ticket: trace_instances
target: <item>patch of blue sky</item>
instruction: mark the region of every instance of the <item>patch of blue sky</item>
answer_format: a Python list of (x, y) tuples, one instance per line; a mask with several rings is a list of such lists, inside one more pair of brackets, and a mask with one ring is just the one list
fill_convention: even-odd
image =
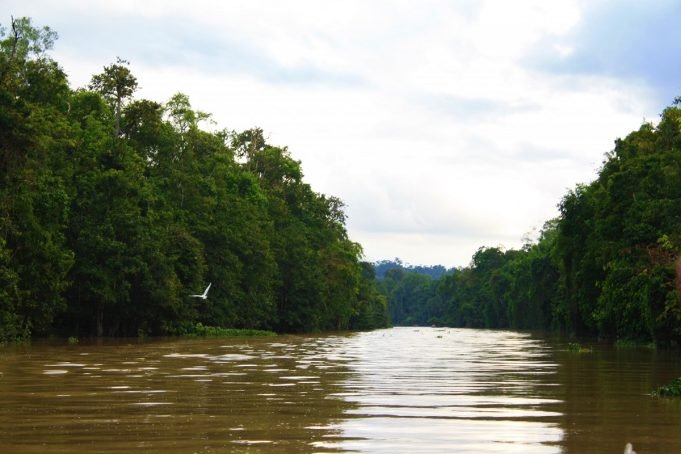
[[(623, 80), (641, 82), (649, 88), (655, 97), (655, 102), (661, 109), (681, 93), (681, 28), (678, 21), (681, 16), (681, 3), (674, 1), (658, 1), (644, 2), (632, 0), (599, 2), (589, 5), (579, 24), (568, 34), (556, 38), (555, 42), (544, 43), (528, 55), (527, 62), (536, 69), (564, 74), (603, 76)], [(562, 54), (555, 49), (571, 49), (568, 53)]]

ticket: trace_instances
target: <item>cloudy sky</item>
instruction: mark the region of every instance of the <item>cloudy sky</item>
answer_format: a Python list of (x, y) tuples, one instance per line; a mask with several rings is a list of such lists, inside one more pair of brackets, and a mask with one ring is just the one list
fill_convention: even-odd
[(346, 202), (350, 238), (362, 244), (368, 261), (398, 257), (407, 263), (465, 266), (479, 246), (520, 247), (523, 238), (557, 215), (557, 203), (571, 187), (593, 180), (606, 152), (613, 148), (613, 141), (639, 127), (643, 121), (657, 121), (659, 114), (681, 91), (681, 3), (675, 0), (489, 0), (242, 0), (206, 1), (147, 0), (77, 1), (3, 0), (1, 24), (8, 25), (11, 17), (30, 16), (36, 26), (48, 25), (60, 35), (51, 55), (64, 67), (74, 88), (86, 85), (92, 76), (119, 56), (130, 61), (140, 86), (137, 97), (163, 102), (178, 91), (188, 95), (195, 109), (212, 113), (219, 129), (263, 128), (271, 144), (287, 146), (295, 159), (301, 160), (306, 179), (316, 191), (340, 197)]

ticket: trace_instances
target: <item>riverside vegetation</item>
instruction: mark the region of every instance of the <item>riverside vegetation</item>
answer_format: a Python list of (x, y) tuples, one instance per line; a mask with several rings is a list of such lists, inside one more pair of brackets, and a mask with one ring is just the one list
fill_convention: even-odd
[[(658, 125), (647, 123), (614, 144), (594, 182), (577, 186), (560, 200), (560, 216), (545, 223), (538, 240), (516, 250), (482, 246), (466, 268), (428, 270), (432, 277), (402, 269), (380, 268), (382, 279), (375, 280), (374, 267), (361, 261), (361, 246), (347, 238), (342, 200), (315, 192), (304, 180), (301, 166), (286, 149), (268, 144), (259, 129), (236, 132), (227, 130), (205, 131), (210, 115), (193, 109), (187, 96), (178, 93), (165, 103), (133, 98), (138, 84), (126, 61), (118, 60), (93, 77), (88, 88), (72, 89), (61, 67), (47, 55), (57, 35), (47, 27), (36, 28), (24, 17), (0, 30), (0, 342), (53, 333), (65, 336), (196, 334), (197, 327), (243, 328), (286, 332), (377, 328), (392, 323), (491, 328), (550, 329), (577, 336), (595, 336), (623, 343), (678, 345), (681, 340), (681, 305), (676, 274), (681, 240), (681, 99), (663, 111)], [(215, 283), (207, 300), (187, 297), (204, 288), (207, 282)]]
[[(119, 59), (92, 77), (88, 88), (71, 89), (66, 74), (47, 53), (57, 37), (53, 30), (33, 26), (30, 19), (21, 18), (0, 29), (0, 342), (50, 335), (69, 337), (151, 335), (222, 335), (229, 328), (294, 332), (385, 327), (388, 323), (386, 302), (376, 289), (371, 265), (361, 262), (362, 248), (347, 237), (343, 201), (314, 191), (304, 180), (300, 162), (293, 159), (287, 149), (269, 144), (259, 129), (236, 132), (227, 130), (207, 131), (199, 125), (210, 125), (210, 115), (193, 109), (187, 96), (178, 93), (165, 103), (133, 98), (138, 84), (126, 61)], [(208, 300), (188, 297), (213, 282)]]
[(681, 249), (681, 97), (662, 112), (658, 125), (646, 123), (623, 139), (616, 140), (614, 149), (606, 155), (596, 179), (589, 184), (582, 184), (567, 193), (559, 203), (559, 217), (546, 222), (537, 241), (527, 243), (519, 250), (505, 250), (499, 247), (482, 247), (473, 256), (470, 265), (435, 279), (423, 273), (410, 272), (398, 266), (387, 271), (378, 286), (388, 299), (392, 323), (404, 325), (431, 325), (464, 327), (554, 330), (575, 337), (596, 337), (622, 345), (680, 346), (681, 340), (681, 302), (678, 277)]

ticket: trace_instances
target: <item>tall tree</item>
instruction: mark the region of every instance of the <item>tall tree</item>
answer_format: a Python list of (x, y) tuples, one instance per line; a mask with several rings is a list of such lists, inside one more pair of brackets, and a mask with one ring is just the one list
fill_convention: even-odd
[(101, 94), (111, 103), (115, 116), (115, 136), (118, 137), (121, 131), (121, 118), (124, 102), (133, 95), (137, 88), (137, 80), (128, 67), (129, 62), (118, 57), (116, 63), (104, 67), (103, 72), (92, 77), (89, 88)]
[(45, 55), (56, 36), (49, 28), (34, 28), (28, 18), (12, 20), (10, 35), (3, 27), (0, 31), (0, 277), (5, 283), (0, 309), (0, 339), (15, 337), (30, 332), (44, 332), (48, 330), (54, 317), (64, 306), (63, 291), (68, 283), (66, 276), (74, 256), (65, 244), (64, 232), (69, 219), (68, 157), (73, 145), (70, 139), (71, 125), (66, 117), (70, 93), (66, 77), (57, 64)]

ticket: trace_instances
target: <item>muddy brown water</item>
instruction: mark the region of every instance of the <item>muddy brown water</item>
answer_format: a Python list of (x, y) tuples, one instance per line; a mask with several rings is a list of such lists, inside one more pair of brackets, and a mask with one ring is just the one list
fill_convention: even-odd
[(681, 453), (681, 400), (652, 397), (649, 392), (681, 375), (680, 352), (612, 348), (594, 344), (592, 352), (568, 352), (567, 344), (531, 334), (506, 331), (430, 328), (395, 328), (364, 333), (248, 338), (123, 341), (70, 345), (39, 342), (26, 346), (0, 348), (0, 453), (142, 452), (202, 452), (299, 453), (318, 452), (415, 453), (621, 453), (626, 442), (631, 442), (638, 453)]

